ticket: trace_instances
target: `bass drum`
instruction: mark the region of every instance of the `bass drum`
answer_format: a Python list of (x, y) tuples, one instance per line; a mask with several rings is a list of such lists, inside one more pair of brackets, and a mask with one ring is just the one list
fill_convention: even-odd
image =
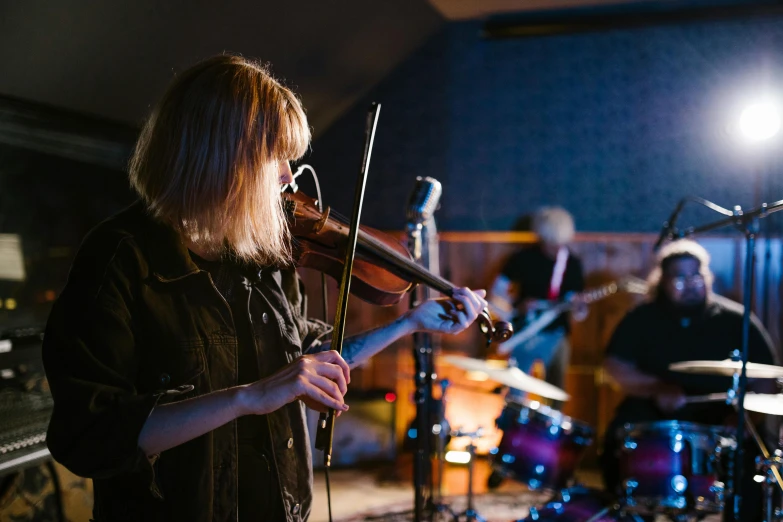
[(583, 522), (587, 521), (594, 522), (638, 522), (642, 520), (632, 514), (620, 513), (612, 508), (612, 500), (602, 492), (598, 490), (578, 486), (561, 491), (556, 498), (540, 507), (531, 507), (529, 516), (516, 522)]

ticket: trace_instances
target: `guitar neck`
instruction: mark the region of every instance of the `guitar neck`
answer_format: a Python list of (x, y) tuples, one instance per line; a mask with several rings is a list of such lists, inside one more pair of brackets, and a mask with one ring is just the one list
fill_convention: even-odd
[(609, 296), (618, 292), (619, 288), (617, 282), (613, 281), (605, 285), (578, 294), (578, 297), (587, 304), (594, 302)]

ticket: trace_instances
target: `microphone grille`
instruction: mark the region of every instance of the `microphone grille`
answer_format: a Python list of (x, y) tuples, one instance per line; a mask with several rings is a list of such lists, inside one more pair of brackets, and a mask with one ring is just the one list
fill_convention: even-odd
[(406, 217), (409, 222), (421, 223), (430, 218), (437, 209), (442, 192), (442, 187), (440, 182), (430, 177), (423, 177), (419, 176), (417, 178), (407, 206)]

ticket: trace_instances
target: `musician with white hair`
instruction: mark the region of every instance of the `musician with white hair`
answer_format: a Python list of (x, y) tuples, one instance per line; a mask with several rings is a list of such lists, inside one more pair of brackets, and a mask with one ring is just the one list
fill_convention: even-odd
[[(510, 257), (492, 285), (489, 300), (497, 314), (506, 320), (512, 321), (516, 332), (524, 334), (526, 328), (542, 312), (557, 302), (568, 299), (585, 288), (581, 260), (568, 248), (576, 233), (573, 217), (564, 208), (553, 206), (539, 208), (532, 217), (532, 229), (539, 239), (536, 243), (521, 249)], [(570, 329), (568, 313), (562, 313), (533, 336), (519, 343), (514, 337), (499, 348), (500, 353), (510, 353), (510, 363), (529, 373), (535, 360), (541, 360), (546, 368), (546, 381), (563, 389), (570, 353), (569, 335)], [(586, 316), (586, 306), (577, 303), (571, 314), (574, 319), (581, 320)]]

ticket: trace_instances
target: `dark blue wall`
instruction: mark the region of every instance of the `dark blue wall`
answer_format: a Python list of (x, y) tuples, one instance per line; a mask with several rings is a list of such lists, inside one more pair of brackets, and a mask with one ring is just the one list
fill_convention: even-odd
[[(400, 229), (404, 223), (404, 205), (416, 175), (430, 175), (442, 181), (445, 190), (437, 220), (442, 230), (505, 230), (521, 215), (543, 204), (560, 204), (573, 211), (580, 231), (655, 231), (683, 195), (700, 195), (725, 206), (754, 204), (754, 178), (764, 175), (763, 200), (782, 199), (783, 134), (764, 146), (749, 147), (741, 142), (734, 126), (741, 110), (760, 91), (773, 90), (783, 100), (783, 18), (712, 22), (522, 39), (487, 40), (480, 37), (480, 23), (450, 23), (315, 143), (309, 161), (321, 175), (325, 201), (348, 214), (358, 170), (366, 105), (373, 99), (383, 103), (366, 195), (364, 222), (381, 228)], [(714, 217), (704, 210), (684, 213), (683, 222), (701, 223)]]

